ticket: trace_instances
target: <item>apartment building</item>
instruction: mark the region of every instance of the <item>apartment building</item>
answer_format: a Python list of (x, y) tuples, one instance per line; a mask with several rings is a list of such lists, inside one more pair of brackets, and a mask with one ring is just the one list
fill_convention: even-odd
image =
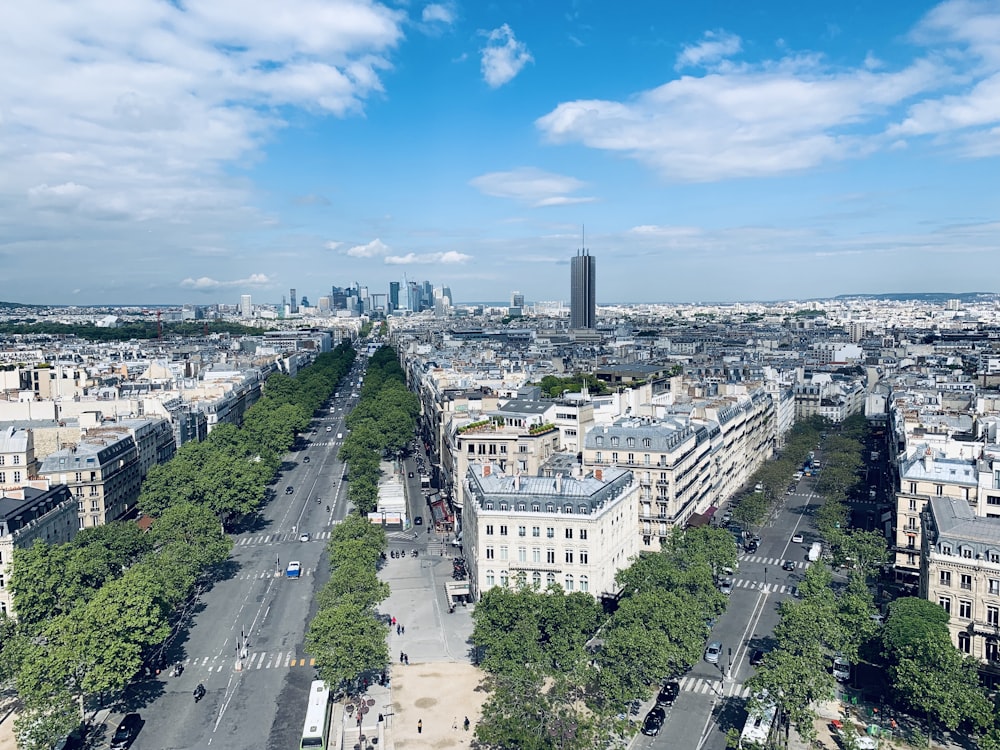
[(19, 487), (27, 480), (37, 476), (38, 466), (34, 448), (33, 431), (29, 429), (21, 429), (14, 426), (8, 426), (0, 432), (0, 490)]
[(948, 627), (954, 644), (961, 652), (974, 656), (982, 662), (986, 670), (1000, 675), (1000, 518), (977, 517), (965, 499), (945, 496), (933, 496), (928, 498), (923, 518), (924, 533), (921, 540), (920, 596), (941, 606), (949, 615)]
[(134, 509), (138, 497), (143, 476), (136, 442), (127, 430), (91, 436), (84, 436), (78, 444), (58, 450), (47, 457), (40, 466), (40, 475), (55, 483), (68, 485), (78, 502), (79, 528), (98, 526), (122, 517)]
[(541, 588), (558, 583), (566, 592), (581, 591), (597, 597), (612, 597), (618, 593), (614, 577), (639, 552), (635, 527), (638, 487), (631, 472), (619, 468), (597, 469), (587, 475), (540, 477), (501, 471), (495, 462), (476, 462), (469, 466), (461, 487), (464, 524), (463, 543), (466, 554), (471, 592), (477, 599), (491, 587), (513, 585), (520, 582)]
[(52, 484), (46, 480), (32, 480), (19, 487), (0, 489), (0, 613), (14, 617), (11, 592), (7, 584), (14, 549), (31, 547), (38, 540), (51, 544), (71, 542), (79, 527), (76, 499), (66, 484)]
[(900, 462), (899, 477), (899, 488), (896, 493), (895, 534), (892, 547), (897, 582), (915, 584), (919, 582), (923, 539), (922, 518), (930, 500), (934, 498), (948, 498), (961, 501), (973, 516), (978, 502), (978, 474), (975, 459), (949, 457), (928, 445), (922, 445)]

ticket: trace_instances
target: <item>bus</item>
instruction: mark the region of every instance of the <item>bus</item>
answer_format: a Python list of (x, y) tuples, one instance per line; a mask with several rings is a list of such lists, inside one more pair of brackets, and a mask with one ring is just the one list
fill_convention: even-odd
[(742, 750), (754, 750), (767, 747), (776, 713), (776, 704), (768, 700), (766, 694), (762, 694), (756, 697), (758, 705), (750, 710), (741, 734), (738, 747)]
[(309, 693), (309, 699), (300, 746), (300, 750), (326, 750), (327, 746), (331, 710), (330, 697), (330, 692), (322, 679), (311, 682)]

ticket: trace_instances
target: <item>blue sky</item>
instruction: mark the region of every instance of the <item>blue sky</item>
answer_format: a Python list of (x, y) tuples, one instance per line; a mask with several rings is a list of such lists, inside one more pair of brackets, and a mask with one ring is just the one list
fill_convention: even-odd
[(332, 286), (359, 282), (380, 293), (402, 278), (450, 286), (457, 301), (504, 300), (516, 289), (532, 300), (569, 300), (568, 261), (581, 245), (581, 227), (597, 264), (598, 302), (767, 300), (895, 291), (978, 291), (999, 289), (1000, 2), (716, 2), (557, 0), (533, 3), (265, 0), (37, 0), (0, 5), (0, 70), (0, 300), (66, 304), (199, 302), (276, 301), (292, 287), (314, 300)]

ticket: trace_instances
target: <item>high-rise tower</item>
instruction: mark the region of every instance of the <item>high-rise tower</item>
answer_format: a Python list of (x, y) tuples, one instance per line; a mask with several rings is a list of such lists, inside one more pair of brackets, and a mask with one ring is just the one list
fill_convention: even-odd
[(596, 259), (589, 254), (589, 250), (583, 248), (571, 260), (570, 329), (591, 329), (596, 327)]

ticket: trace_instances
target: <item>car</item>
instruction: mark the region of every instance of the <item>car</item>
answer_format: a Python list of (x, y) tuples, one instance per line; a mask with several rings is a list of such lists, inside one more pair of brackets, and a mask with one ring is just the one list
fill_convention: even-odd
[(293, 494), (294, 490), (293, 486), (290, 485), (285, 488), (285, 494), (288, 495)]
[(325, 429), (326, 432), (332, 432), (332, 426), (328, 425)]
[(142, 721), (139, 713), (130, 713), (126, 714), (118, 726), (112, 738), (110, 746), (111, 750), (124, 750), (129, 747), (137, 735), (142, 725)]
[(704, 655), (705, 662), (713, 663), (718, 663), (722, 652), (723, 646), (721, 641), (713, 641), (707, 645)]
[(792, 543), (803, 543), (803, 533), (795, 533), (791, 538)]
[(409, 470), (408, 475), (409, 478), (413, 478), (414, 476), (414, 472)]
[(794, 598), (801, 598), (801, 592), (798, 586), (792, 586), (789, 590), (790, 595)]
[(348, 474), (345, 472), (342, 476), (342, 481), (348, 481)]
[(308, 532), (304, 532), (300, 534), (299, 539), (300, 542), (309, 542), (310, 540), (310, 535)]
[(303, 459), (303, 462), (306, 463), (310, 462), (310, 458), (309, 456), (305, 456)]
[(665, 712), (662, 707), (656, 706), (648, 712), (644, 720), (641, 730), (644, 735), (651, 736), (656, 736), (662, 727), (665, 719)]
[(851, 666), (849, 661), (840, 655), (839, 654), (834, 657), (832, 672), (835, 679), (841, 682), (847, 681), (850, 677), (850, 670)]
[(719, 581), (718, 587), (721, 593), (725, 595), (731, 595), (733, 588), (733, 580), (729, 578), (724, 578)]
[(422, 516), (415, 516), (414, 519), (414, 525), (415, 525), (419, 526), (423, 524), (423, 521)]
[(680, 689), (679, 684), (676, 680), (670, 680), (663, 685), (658, 694), (656, 700), (656, 706), (672, 706), (679, 694)]
[(790, 559), (785, 559), (782, 564), (782, 569), (786, 571), (794, 571), (796, 568), (796, 563)]
[(764, 663), (765, 652), (761, 649), (753, 649), (750, 654), (749, 658), (749, 662), (751, 666), (757, 667)]

